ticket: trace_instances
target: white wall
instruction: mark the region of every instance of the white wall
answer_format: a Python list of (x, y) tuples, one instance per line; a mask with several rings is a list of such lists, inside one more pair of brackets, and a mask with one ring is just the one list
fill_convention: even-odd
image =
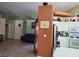
[(32, 29), (32, 22), (35, 22), (35, 20), (26, 20), (26, 33), (29, 34), (34, 34), (34, 29)]
[(14, 36), (14, 32), (15, 28), (14, 25), (15, 25), (13, 20), (10, 20), (8, 24), (8, 38), (13, 38)]

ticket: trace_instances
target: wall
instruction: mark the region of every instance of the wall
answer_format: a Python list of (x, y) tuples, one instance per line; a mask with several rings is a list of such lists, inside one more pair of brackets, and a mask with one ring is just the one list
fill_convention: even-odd
[(15, 30), (14, 32), (15, 26), (14, 28), (15, 25), (13, 20), (9, 20), (8, 23), (8, 38), (13, 38), (14, 36), (14, 34)]
[(29, 34), (27, 33), (34, 34), (34, 29), (32, 29), (32, 22), (35, 22), (35, 20), (28, 20), (30, 19), (26, 20), (26, 33)]

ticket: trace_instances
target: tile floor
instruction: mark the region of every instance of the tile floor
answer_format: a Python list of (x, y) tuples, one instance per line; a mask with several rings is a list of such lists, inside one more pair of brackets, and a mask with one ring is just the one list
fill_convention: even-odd
[(36, 55), (33, 50), (34, 48), (34, 44), (33, 43), (29, 43), (23, 42), (20, 40), (19, 40), (10, 39), (6, 40), (2, 42), (0, 42), (0, 57), (35, 57)]

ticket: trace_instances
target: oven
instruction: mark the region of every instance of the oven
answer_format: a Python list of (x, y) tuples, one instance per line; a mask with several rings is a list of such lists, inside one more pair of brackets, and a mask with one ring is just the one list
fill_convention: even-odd
[(70, 48), (79, 48), (79, 27), (71, 27), (71, 29), (69, 31), (69, 38), (70, 40), (69, 39), (70, 43)]

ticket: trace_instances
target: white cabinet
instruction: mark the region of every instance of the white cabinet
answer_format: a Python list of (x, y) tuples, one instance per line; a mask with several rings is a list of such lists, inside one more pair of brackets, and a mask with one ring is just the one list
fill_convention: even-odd
[(68, 31), (69, 26), (69, 22), (63, 22), (62, 26), (63, 24), (63, 31)]
[(68, 26), (69, 22), (54, 22), (54, 24), (56, 24), (58, 28), (58, 31), (68, 31)]
[(79, 30), (76, 30), (74, 29), (78, 29), (79, 27), (79, 22), (70, 22), (69, 25), (69, 30), (70, 32), (73, 31), (75, 30), (76, 31), (74, 32), (79, 32)]
[(2, 35), (5, 36), (5, 31), (6, 19), (4, 18), (0, 18), (0, 34), (4, 34)]
[(69, 47), (69, 37), (58, 37), (58, 39), (60, 42), (60, 47), (70, 48)]

